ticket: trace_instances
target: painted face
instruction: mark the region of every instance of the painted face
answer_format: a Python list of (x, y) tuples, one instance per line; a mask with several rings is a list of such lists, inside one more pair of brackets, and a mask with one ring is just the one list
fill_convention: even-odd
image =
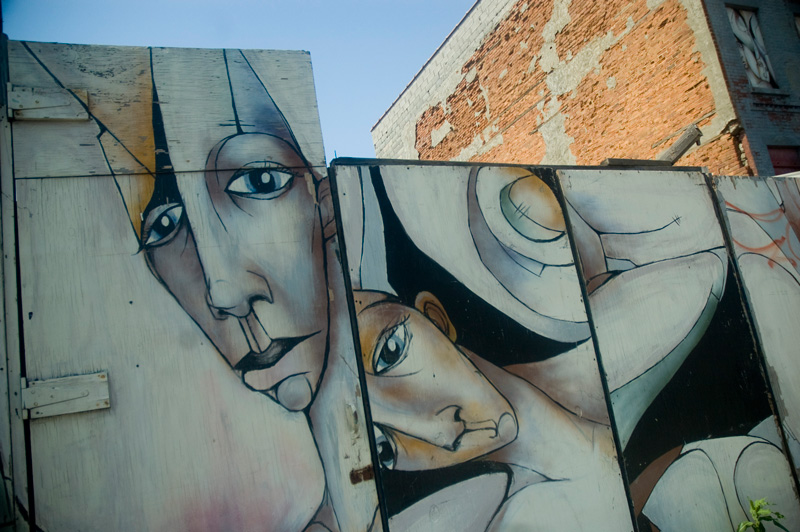
[(516, 418), (509, 403), (442, 330), (449, 327), (453, 337), (452, 327), (438, 301), (418, 305), (426, 314), (385, 298), (363, 306), (357, 317), (364, 365), (380, 461), (384, 467), (402, 470), (417, 470), (437, 468), (464, 462), (491, 452), (513, 441), (517, 434)]
[(143, 216), (142, 240), (150, 268), (190, 315), (249, 388), (266, 394), (289, 410), (303, 410), (312, 400), (324, 369), (328, 334), (328, 307), (321, 223), (313, 180), (307, 165), (289, 141), (266, 133), (240, 133), (221, 140), (208, 154), (205, 172), (182, 172), (157, 180), (153, 197)]

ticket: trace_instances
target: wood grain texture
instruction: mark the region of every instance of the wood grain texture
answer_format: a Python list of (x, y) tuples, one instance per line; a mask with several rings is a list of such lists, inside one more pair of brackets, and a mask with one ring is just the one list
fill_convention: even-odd
[[(715, 200), (702, 174), (682, 171), (626, 171), (583, 169), (559, 170), (565, 198), (571, 207), (570, 217), (579, 219), (577, 246), (588, 287), (594, 278), (602, 281), (589, 291), (588, 303), (598, 350), (607, 377), (617, 432), (630, 481), (644, 477), (653, 490), (635, 501), (636, 511), (666, 532), (699, 526), (705, 530), (729, 530), (746, 518), (747, 499), (767, 496), (786, 507), (787, 528), (800, 525), (800, 511), (792, 477), (770, 405), (770, 394), (762, 375), (755, 342), (714, 204)], [(602, 246), (587, 245), (586, 233), (595, 232)], [(755, 300), (774, 291), (774, 286), (760, 285)], [(659, 464), (655, 478), (645, 466)], [(675, 445), (683, 446), (678, 456), (674, 453)], [(741, 188), (751, 186), (744, 177)]]
[(84, 121), (89, 119), (88, 110), (88, 96), (85, 90), (75, 89), (71, 91), (59, 88), (55, 89), (42, 89), (10, 86), (8, 93), (8, 107), (10, 111), (10, 118), (17, 120), (79, 120)]
[[(276, 131), (260, 129), (259, 110), (271, 98), (292, 130), (278, 139), (302, 157), (306, 172), (297, 170), (296, 194), (311, 197), (305, 219), (316, 220), (315, 186), (327, 174), (308, 52), (169, 49), (152, 50), (160, 99), (154, 103), (150, 48), (10, 42), (10, 77), (16, 86), (51, 94), (74, 93), (74, 102), (88, 104), (90, 121), (15, 120), (13, 135), (21, 270), (20, 288), (28, 380), (51, 379), (108, 370), (111, 408), (30, 421), (36, 495), (36, 524), (45, 530), (298, 530), (323, 524), (333, 531), (364, 531), (376, 521), (377, 496), (373, 479), (352, 482), (353, 472), (371, 470), (371, 459), (340, 270), (332, 243), (326, 250), (315, 231), (313, 243), (327, 259), (333, 281), (307, 302), (315, 308), (325, 308), (330, 297), (330, 338), (322, 343), (330, 352), (319, 392), (320, 403), (304, 410), (283, 408), (273, 396), (249, 388), (208, 338), (215, 338), (177, 295), (174, 277), (169, 283), (148, 267), (139, 232), (154, 190), (152, 174), (156, 171), (156, 138), (163, 130), (173, 164), (159, 169), (179, 176), (184, 197), (168, 196), (190, 210), (197, 204), (187, 189), (206, 173), (210, 149), (241, 129), (264, 139)], [(236, 259), (277, 246), (270, 258), (283, 269), (303, 268), (292, 255), (298, 229), (290, 203), (284, 221), (291, 233), (254, 231), (202, 249), (203, 257), (230, 252)], [(256, 95), (225, 79), (225, 73), (250, 66), (247, 90), (252, 90), (254, 75), (263, 86)], [(273, 153), (245, 153), (235, 168), (212, 166), (231, 175), (247, 163), (269, 160)], [(192, 210), (191, 229), (201, 240), (209, 235), (198, 230), (204, 221)], [(8, 278), (7, 295), (16, 315), (16, 278)], [(217, 195), (233, 203), (245, 196), (227, 192), (228, 179)], [(13, 223), (4, 223), (5, 241), (14, 242)], [(301, 319), (288, 312), (276, 320), (285, 325)], [(199, 294), (208, 288), (201, 281), (183, 293)], [(158, 108), (166, 120), (161, 130), (153, 123)], [(281, 297), (293, 287), (272, 284)], [(10, 174), (4, 173), (4, 188), (14, 189)], [(228, 92), (226, 106), (217, 101)], [(200, 295), (203, 309), (211, 303)], [(201, 277), (180, 281), (189, 285)], [(210, 208), (203, 212), (216, 220)]]
[(92, 374), (71, 376), (54, 379), (27, 381), (27, 386), (22, 391), (23, 408), (27, 411), (24, 415), (28, 419), (35, 419), (89, 411), (110, 408), (109, 394), (108, 390), (109, 380), (108, 372), (101, 372)]
[[(545, 529), (559, 527), (542, 516), (568, 520), (570, 529), (631, 530), (632, 525), (592, 342), (580, 342), (590, 334), (578, 274), (558, 201), (549, 185), (530, 168), (370, 161), (335, 164), (333, 168), (361, 348), (361, 352), (391, 530), (520, 530), (534, 522), (546, 522)], [(555, 339), (563, 341), (551, 357), (541, 356), (542, 346)], [(494, 427), (493, 432), (470, 434), (470, 427)], [(516, 206), (502, 202), (512, 188)], [(531, 238), (530, 233), (548, 233), (546, 238)]]
[[(246, 389), (189, 317), (153, 278), (143, 260), (111, 177), (27, 180), (18, 182), (23, 306), (29, 379), (44, 379), (109, 369), (112, 409), (31, 421), (38, 524), (45, 530), (222, 529), (274, 526), (298, 529), (313, 515), (322, 499), (324, 476), (305, 415), (287, 412), (271, 401)], [(281, 508), (287, 515), (275, 514)]]
[(796, 179), (719, 177), (714, 180), (715, 188), (724, 216), (741, 279), (762, 348), (770, 382), (790, 453), (796, 470), (800, 470), (800, 363), (798, 356), (800, 341), (800, 332), (796, 326), (796, 318), (800, 312), (800, 239), (792, 222), (792, 208), (799, 198)]
[[(12, 144), (12, 130), (4, 112), (0, 124), (0, 181), (0, 213), (2, 217), (3, 261), (3, 301), (5, 362), (7, 370), (7, 398), (9, 434), (4, 432), (2, 452), (4, 473), (10, 477), (6, 484), (11, 501), (17, 500), (27, 508), (28, 501), (26, 452), (23, 428), (20, 387), (22, 371), (17, 300), (17, 264), (15, 222), (16, 217), (14, 195)], [(20, 508), (15, 505), (15, 524), (22, 530), (27, 530), (27, 524), (20, 514)]]

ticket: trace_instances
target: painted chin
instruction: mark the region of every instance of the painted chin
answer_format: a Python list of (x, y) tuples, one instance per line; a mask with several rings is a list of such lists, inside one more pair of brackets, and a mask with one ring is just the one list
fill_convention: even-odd
[(310, 405), (314, 395), (314, 389), (306, 374), (301, 374), (288, 377), (272, 388), (263, 392), (289, 411), (299, 411), (304, 409)]
[(244, 372), (242, 379), (247, 387), (265, 395), (290, 411), (300, 411), (308, 407), (313, 400), (324, 365), (325, 360), (326, 342), (325, 335), (321, 332), (307, 337), (286, 352), (270, 367), (259, 369), (254, 369)]

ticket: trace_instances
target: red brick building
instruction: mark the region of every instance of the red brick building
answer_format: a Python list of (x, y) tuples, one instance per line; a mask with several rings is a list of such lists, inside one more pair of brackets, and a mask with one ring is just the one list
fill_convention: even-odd
[(489, 161), (493, 162), (595, 165), (607, 158), (653, 159), (675, 141), (688, 126), (697, 125), (702, 133), (699, 146), (694, 146), (676, 164), (708, 167), (713, 174), (769, 174), (800, 170), (800, 3), (787, 0), (744, 0), (728, 5), (720, 0), (479, 0), (375, 125), (372, 132), (378, 158)]

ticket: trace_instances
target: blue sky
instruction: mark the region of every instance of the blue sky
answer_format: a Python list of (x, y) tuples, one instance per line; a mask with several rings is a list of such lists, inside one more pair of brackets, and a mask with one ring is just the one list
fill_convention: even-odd
[(475, 0), (229, 0), (224, 3), (218, 0), (3, 0), (3, 29), (10, 39), (71, 43), (221, 48), (303, 49), (311, 52), (327, 160), (335, 156), (374, 157), (370, 129), (471, 7)]

